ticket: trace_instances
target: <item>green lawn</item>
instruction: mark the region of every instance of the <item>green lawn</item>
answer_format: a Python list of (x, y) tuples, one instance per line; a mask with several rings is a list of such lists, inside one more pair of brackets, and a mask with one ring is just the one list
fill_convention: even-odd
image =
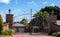
[(5, 35), (7, 36), (3, 35), (0, 35), (0, 37), (11, 37), (13, 36), (9, 36)]

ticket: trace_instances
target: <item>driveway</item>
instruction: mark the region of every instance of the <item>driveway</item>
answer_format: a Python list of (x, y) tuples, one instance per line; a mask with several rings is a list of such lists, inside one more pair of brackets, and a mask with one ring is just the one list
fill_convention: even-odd
[(14, 37), (56, 37), (54, 36), (50, 36), (46, 34), (36, 33), (32, 33), (32, 35), (29, 35), (29, 33), (16, 33), (16, 34), (12, 36)]

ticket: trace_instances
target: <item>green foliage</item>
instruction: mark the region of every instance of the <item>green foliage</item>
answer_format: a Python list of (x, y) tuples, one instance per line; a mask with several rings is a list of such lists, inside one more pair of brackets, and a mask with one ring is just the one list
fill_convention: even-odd
[(0, 37), (11, 37), (13, 36), (2, 35), (0, 35)]
[(60, 32), (57, 32), (56, 36), (59, 37), (60, 37)]
[(0, 15), (0, 34), (2, 34), (3, 26), (3, 22), (1, 14)]
[(46, 6), (46, 7), (41, 9), (40, 11), (45, 12), (43, 11), (47, 11), (50, 15), (52, 12), (53, 9), (56, 15), (57, 14), (60, 12), (60, 8), (57, 6)]
[(28, 27), (28, 20), (24, 18), (25, 19), (22, 19), (20, 23), (26, 25), (24, 26)]
[(40, 12), (41, 10), (42, 12), (47, 11), (49, 14), (50, 16), (52, 13), (52, 9), (54, 13), (52, 14), (57, 15), (57, 19), (60, 20), (59, 18), (60, 14), (60, 7), (56, 6), (46, 6), (45, 8), (41, 8)]
[(55, 32), (51, 34), (54, 36), (56, 36), (57, 32)]
[(57, 37), (60, 37), (60, 32), (55, 32), (51, 34), (55, 36)]
[(36, 13), (33, 17), (36, 17), (32, 19), (29, 24), (29, 28), (32, 26), (42, 26), (40, 27), (45, 26), (46, 26), (48, 22), (48, 19), (49, 13), (45, 11), (46, 12), (40, 12), (40, 11)]
[(2, 32), (3, 35), (7, 35), (12, 36), (13, 32), (11, 29), (7, 29), (3, 31)]
[(39, 18), (38, 19), (42, 24), (44, 24), (42, 23), (47, 24), (49, 13), (45, 11), (46, 12), (41, 12), (39, 11), (38, 13), (34, 15), (35, 18)]
[(21, 19), (23, 20), (19, 23), (26, 25), (27, 25), (28, 22), (27, 19), (23, 18), (25, 19)]
[(34, 18), (30, 21), (29, 26), (31, 26), (34, 25), (32, 26), (39, 25), (39, 21), (38, 23), (39, 19)]

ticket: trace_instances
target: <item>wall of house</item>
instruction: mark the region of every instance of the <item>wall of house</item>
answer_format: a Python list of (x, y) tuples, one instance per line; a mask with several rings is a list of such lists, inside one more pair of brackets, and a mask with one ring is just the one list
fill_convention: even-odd
[(60, 31), (60, 26), (59, 25), (52, 23), (54, 24), (50, 24), (50, 27), (51, 31)]
[(52, 31), (60, 31), (60, 26), (56, 24), (57, 22), (57, 16), (56, 15), (53, 15), (49, 16), (49, 30)]
[(21, 33), (25, 32), (25, 27), (21, 26), (14, 26), (13, 29), (15, 33)]

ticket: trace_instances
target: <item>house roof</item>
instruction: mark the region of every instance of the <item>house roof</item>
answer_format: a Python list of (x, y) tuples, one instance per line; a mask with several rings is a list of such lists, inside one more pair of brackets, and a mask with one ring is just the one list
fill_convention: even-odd
[(26, 26), (24, 24), (16, 23), (14, 23), (13, 26)]

